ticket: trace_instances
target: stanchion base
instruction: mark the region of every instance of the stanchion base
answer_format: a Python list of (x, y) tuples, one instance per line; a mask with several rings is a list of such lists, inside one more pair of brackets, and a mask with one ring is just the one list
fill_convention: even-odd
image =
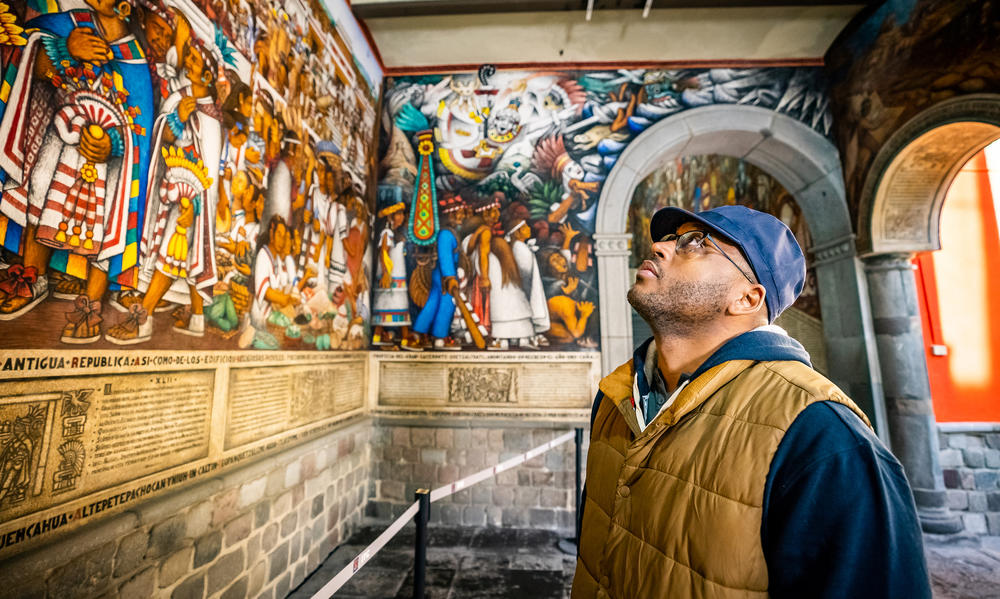
[(568, 538), (559, 540), (557, 544), (558, 548), (564, 553), (568, 555), (574, 555), (574, 556), (578, 554), (577, 544), (576, 539), (572, 538)]

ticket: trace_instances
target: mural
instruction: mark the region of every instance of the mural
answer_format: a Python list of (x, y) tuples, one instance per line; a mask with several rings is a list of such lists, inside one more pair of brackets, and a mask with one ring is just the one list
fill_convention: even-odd
[(788, 114), (827, 136), (831, 124), (822, 69), (808, 68), (499, 72), (486, 64), (477, 73), (388, 78), (381, 115), (380, 175), (376, 211), (372, 346), (405, 350), (522, 349), (594, 350), (598, 344), (598, 296), (592, 238), (602, 184), (626, 146), (653, 123), (683, 110), (715, 104), (738, 103), (758, 106)]
[[(775, 215), (790, 227), (802, 249), (809, 248), (812, 244), (806, 221), (795, 199), (768, 173), (738, 158), (716, 155), (701, 155), (678, 158), (655, 170), (636, 187), (629, 213), (629, 231), (632, 235), (632, 250), (629, 268), (637, 269), (641, 261), (651, 254), (651, 241), (649, 235), (649, 225), (652, 215), (661, 208), (671, 206), (697, 212), (724, 205), (742, 205)], [(793, 307), (817, 319), (821, 318), (815, 271), (807, 252), (807, 270), (806, 283), (801, 294)]]
[(835, 137), (842, 154), (848, 200), (852, 210), (856, 213), (862, 187), (872, 160), (895, 131), (915, 115), (941, 101), (967, 94), (997, 93), (1000, 89), (1000, 5), (982, 0), (955, 2), (944, 0), (895, 0), (883, 4), (851, 31), (843, 35), (825, 58), (831, 74), (831, 98), (836, 118)]
[(103, 347), (139, 344), (154, 348), (350, 349), (364, 346), (369, 315), (371, 196), (376, 89), (366, 82), (382, 73), (361, 74), (344, 38), (317, 0), (42, 0), (0, 6), (0, 56), (4, 77), (0, 100), (0, 239), (3, 249), (0, 277), (0, 318), (8, 347), (50, 347), (57, 343)]

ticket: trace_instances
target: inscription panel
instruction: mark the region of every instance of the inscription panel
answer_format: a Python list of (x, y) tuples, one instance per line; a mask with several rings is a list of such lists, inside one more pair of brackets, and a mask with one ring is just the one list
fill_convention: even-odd
[(524, 365), (520, 374), (520, 400), (528, 405), (545, 405), (555, 407), (578, 408), (590, 408), (595, 394), (591, 389), (594, 382), (590, 364), (568, 363), (569, 364)]
[(0, 519), (6, 520), (207, 456), (209, 447), (211, 405), (214, 382), (214, 371), (189, 371), (185, 372), (131, 374), (28, 380), (6, 383), (0, 392), (0, 481)]
[(71, 351), (21, 351), (0, 356), (0, 515), (0, 560), (38, 545), (56, 531), (61, 533), (184, 484), (328, 432), (361, 412), (368, 382), (367, 356), (345, 352), (216, 352), (110, 351), (82, 349)]
[(276, 367), (235, 368), (230, 370), (225, 449), (229, 449), (268, 437), (289, 429), (320, 421), (362, 407), (363, 403), (364, 371), (363, 363), (349, 362)]
[(397, 413), (408, 408), (445, 412), (458, 408), (463, 413), (523, 413), (534, 412), (543, 415), (558, 411), (589, 409), (596, 391), (599, 374), (599, 353), (582, 359), (580, 354), (565, 355), (513, 354), (477, 356), (475, 360), (463, 356), (434, 354), (400, 359), (398, 354), (374, 354), (374, 358), (378, 364), (378, 405)]
[(379, 402), (388, 405), (433, 404), (441, 404), (447, 402), (449, 394), (448, 377), (447, 370), (440, 365), (414, 362), (384, 362), (380, 364), (379, 389)]

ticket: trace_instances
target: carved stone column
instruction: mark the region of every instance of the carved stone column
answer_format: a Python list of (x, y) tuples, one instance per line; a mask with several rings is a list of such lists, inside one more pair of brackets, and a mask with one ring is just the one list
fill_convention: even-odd
[(948, 509), (940, 464), (937, 430), (931, 397), (915, 280), (909, 254), (896, 253), (875, 256), (864, 259), (887, 413), (892, 450), (902, 463), (913, 490), (921, 525), (926, 533), (955, 533), (963, 529), (961, 519)]
[(632, 343), (631, 308), (625, 297), (630, 286), (628, 261), (630, 254), (629, 244), (631, 233), (598, 233), (594, 235), (599, 287), (599, 301), (602, 375), (608, 374), (616, 367), (630, 358), (633, 350)]
[(829, 378), (849, 395), (869, 417), (879, 437), (886, 445), (890, 445), (877, 350), (869, 302), (869, 293), (862, 263), (856, 256), (854, 234), (809, 248), (813, 259), (822, 311), (823, 334), (826, 346)]

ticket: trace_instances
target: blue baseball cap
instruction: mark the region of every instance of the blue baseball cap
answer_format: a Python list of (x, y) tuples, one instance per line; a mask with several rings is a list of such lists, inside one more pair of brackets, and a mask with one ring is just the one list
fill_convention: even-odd
[(794, 302), (803, 289), (806, 272), (803, 252), (790, 229), (782, 221), (769, 214), (737, 205), (719, 207), (697, 213), (674, 207), (667, 207), (655, 212), (650, 223), (650, 236), (655, 241), (670, 233), (674, 233), (679, 226), (688, 222), (701, 223), (738, 248), (751, 267), (757, 280), (766, 290), (765, 300), (768, 311), (768, 321), (773, 322), (775, 318)]

